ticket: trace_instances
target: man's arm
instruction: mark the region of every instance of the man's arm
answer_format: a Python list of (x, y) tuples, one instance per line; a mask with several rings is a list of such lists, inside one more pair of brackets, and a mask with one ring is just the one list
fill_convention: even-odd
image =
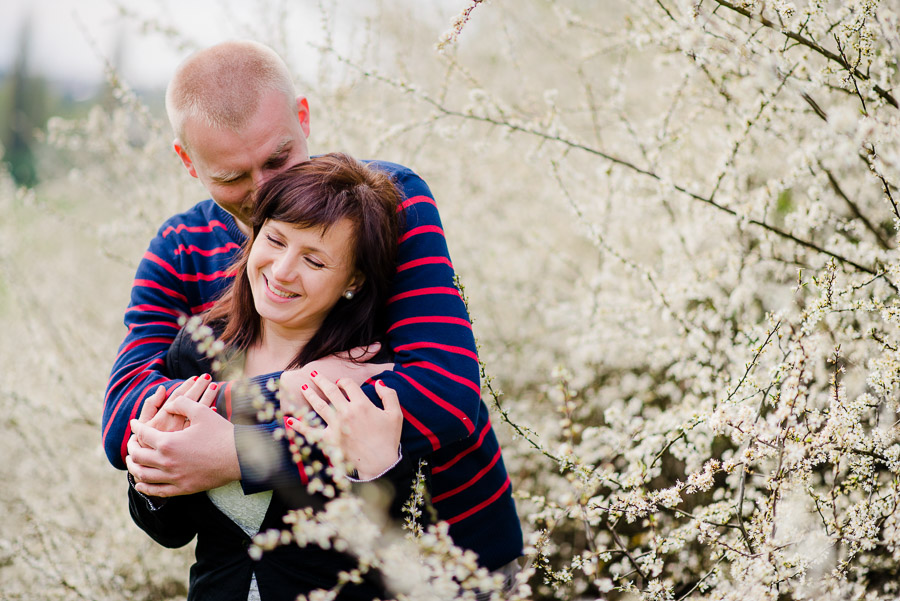
[(171, 392), (182, 381), (169, 379), (163, 370), (165, 354), (180, 327), (178, 323), (179, 316), (189, 316), (203, 311), (231, 280), (228, 265), (242, 243), (235, 226), (224, 219), (217, 219), (211, 201), (205, 201), (193, 209), (168, 221), (151, 242), (139, 265), (132, 288), (131, 300), (124, 317), (127, 333), (114, 362), (105, 396), (102, 424), (102, 438), (107, 457), (116, 468), (124, 469), (127, 442), (130, 435), (129, 421), (137, 416), (143, 401), (161, 385)]
[[(473, 332), (466, 307), (455, 284), (455, 275), (436, 203), (426, 183), (409, 169), (394, 167), (396, 180), (406, 199), (403, 203), (404, 222), (400, 239), (397, 270), (388, 304), (388, 343), (394, 353), (395, 370), (379, 375), (385, 384), (397, 392), (405, 418), (402, 442), (404, 450), (414, 457), (421, 457), (472, 435), (477, 431), (480, 400), (480, 373)], [(371, 390), (366, 390), (370, 397), (374, 396)]]

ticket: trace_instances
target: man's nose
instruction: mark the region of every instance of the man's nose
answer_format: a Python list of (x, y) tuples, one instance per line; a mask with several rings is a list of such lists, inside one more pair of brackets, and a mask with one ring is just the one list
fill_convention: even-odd
[(253, 186), (253, 192), (256, 192), (261, 186), (264, 182), (267, 177), (267, 173), (262, 170), (255, 170), (251, 173), (251, 177)]
[(275, 169), (262, 168), (258, 169), (254, 169), (251, 173), (251, 177), (253, 184), (254, 192), (260, 188), (266, 181), (279, 171)]

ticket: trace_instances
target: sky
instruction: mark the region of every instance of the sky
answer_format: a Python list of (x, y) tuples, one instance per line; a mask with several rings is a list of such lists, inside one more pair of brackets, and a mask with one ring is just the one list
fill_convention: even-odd
[[(154, 0), (139, 2), (135, 0), (1, 0), (0, 5), (0, 70), (9, 70), (15, 58), (24, 22), (30, 21), (32, 40), (29, 55), (30, 72), (56, 79), (97, 82), (103, 79), (104, 60), (113, 60), (118, 45), (122, 48), (118, 71), (131, 87), (163, 87), (176, 66), (190, 50), (178, 51), (175, 44), (160, 34), (142, 32), (136, 19), (121, 19), (118, 5), (143, 16), (157, 18), (163, 24), (173, 24), (200, 48), (225, 39), (243, 36), (233, 23), (254, 21), (254, 11), (262, 3), (273, 5), (274, 0), (247, 2), (236, 0)], [(291, 24), (291, 31), (309, 37), (319, 36), (318, 19), (304, 19), (304, 10), (291, 7), (291, 15), (297, 22)]]

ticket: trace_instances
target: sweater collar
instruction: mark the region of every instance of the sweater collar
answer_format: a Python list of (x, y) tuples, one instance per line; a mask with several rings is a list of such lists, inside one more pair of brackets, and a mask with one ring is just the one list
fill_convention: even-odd
[(235, 241), (241, 244), (247, 239), (247, 236), (241, 231), (232, 215), (223, 209), (211, 199), (210, 200), (213, 206), (213, 211), (217, 214), (217, 219), (225, 225), (228, 233)]

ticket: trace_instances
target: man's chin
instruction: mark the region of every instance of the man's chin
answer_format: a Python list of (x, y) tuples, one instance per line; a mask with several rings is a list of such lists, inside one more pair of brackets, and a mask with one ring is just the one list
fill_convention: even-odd
[(251, 210), (235, 209), (231, 206), (225, 205), (213, 199), (217, 205), (232, 216), (235, 220), (239, 228), (246, 233), (249, 233), (251, 228), (250, 224)]

